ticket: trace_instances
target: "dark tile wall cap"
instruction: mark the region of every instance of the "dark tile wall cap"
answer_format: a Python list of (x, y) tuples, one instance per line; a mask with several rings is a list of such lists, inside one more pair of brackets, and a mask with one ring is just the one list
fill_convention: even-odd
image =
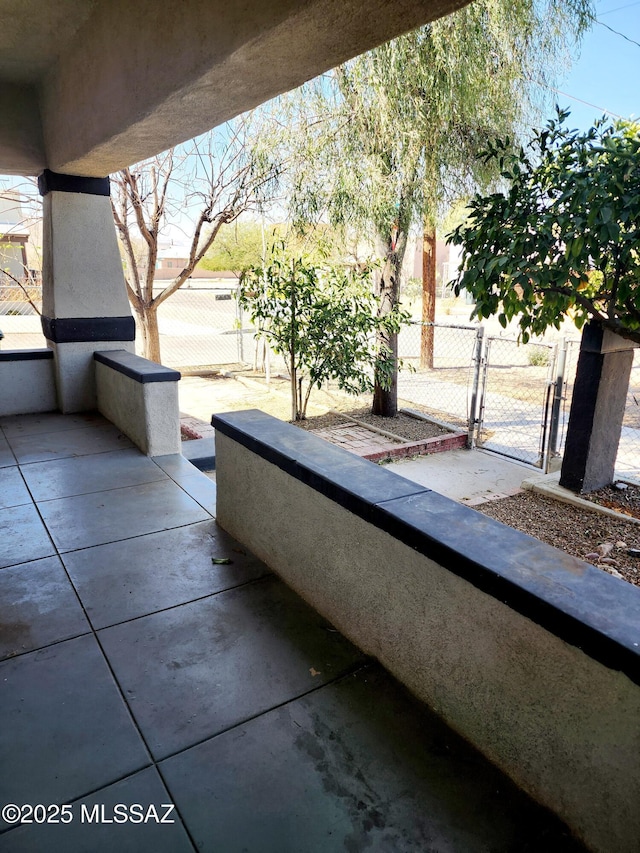
[(57, 343), (113, 341), (135, 341), (135, 322), (133, 316), (115, 317), (69, 318), (50, 318), (42, 315), (41, 320), (43, 332), (47, 340)]
[(640, 685), (640, 589), (542, 542), (356, 456), (298, 428), (256, 410), (215, 414), (211, 422), (219, 433), (224, 434), (307, 485), (513, 609), (611, 669), (624, 673)]
[(35, 349), (0, 350), (0, 362), (22, 361), (41, 360), (53, 359), (53, 350), (45, 348), (38, 348)]
[(182, 375), (177, 371), (166, 367), (124, 350), (112, 350), (110, 351), (94, 351), (94, 359), (118, 372), (123, 374), (142, 384), (158, 382), (171, 382), (178, 381)]

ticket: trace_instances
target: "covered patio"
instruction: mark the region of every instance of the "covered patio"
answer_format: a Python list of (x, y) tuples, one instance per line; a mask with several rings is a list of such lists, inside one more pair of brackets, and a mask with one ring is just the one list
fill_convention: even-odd
[(371, 659), (359, 651), (215, 522), (216, 484), (179, 455), (149, 458), (99, 414), (51, 414), (5, 417), (0, 420), (1, 497), (0, 602), (2, 804), (49, 806), (46, 813), (21, 808), (24, 825), (15, 827), (11, 810), (0, 825), (1, 851), (192, 851), (400, 851), (581, 851), (558, 820), (532, 802)]
[[(375, 45), (464, 5), (464, 0), (324, 0), (224, 3), (195, 0), (66, 0), (48, 4), (0, 0), (0, 173), (38, 176), (44, 217), (42, 326), (47, 348), (0, 352), (0, 793), (0, 851), (225, 851), (321, 853), (342, 850), (521, 853), (581, 850), (569, 831), (599, 853), (636, 853), (640, 827), (640, 709), (639, 590), (527, 538), (517, 538), (493, 521), (481, 524), (439, 495), (257, 412), (217, 417), (218, 486), (181, 456), (176, 372), (134, 356), (135, 330), (111, 213), (109, 174), (179, 143)], [(557, 814), (533, 803), (509, 779)]]

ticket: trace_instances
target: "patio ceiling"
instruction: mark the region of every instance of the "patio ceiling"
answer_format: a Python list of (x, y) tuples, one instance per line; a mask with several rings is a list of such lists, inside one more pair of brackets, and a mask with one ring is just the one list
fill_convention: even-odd
[(465, 5), (466, 0), (247, 0), (232, 2), (215, 0), (65, 0), (45, 4), (39, 0), (0, 0), (0, 173), (37, 174), (45, 168), (69, 174), (103, 176), (196, 135), (384, 41)]

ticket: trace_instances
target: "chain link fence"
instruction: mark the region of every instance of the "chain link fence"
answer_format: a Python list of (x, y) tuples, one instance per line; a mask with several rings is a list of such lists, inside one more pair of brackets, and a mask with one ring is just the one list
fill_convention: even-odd
[(477, 443), (481, 446), (543, 468), (546, 445), (549, 439), (550, 409), (555, 373), (557, 348), (553, 345), (541, 343), (521, 344), (514, 338), (491, 336), (487, 338), (481, 378), (482, 393), (477, 428)]
[[(158, 320), (162, 361), (165, 365), (188, 372), (206, 369), (207, 367), (236, 365), (246, 362), (244, 350), (244, 335), (241, 330), (242, 321), (236, 296), (237, 287), (236, 283), (218, 287), (183, 287), (161, 304), (158, 310)], [(138, 333), (137, 340), (141, 343), (142, 336)]]
[[(578, 338), (555, 344), (530, 342), (525, 345), (504, 336), (486, 336), (482, 325), (466, 325), (412, 322), (399, 333), (398, 352), (403, 364), (398, 380), (399, 403), (468, 430), (471, 442), (539, 466), (546, 452), (560, 458), (564, 447), (580, 344)], [(282, 373), (285, 369), (284, 359), (271, 353), (263, 340), (255, 339), (255, 329), (241, 311), (236, 298), (237, 282), (220, 285), (183, 287), (158, 308), (162, 362), (189, 374), (217, 367), (250, 366), (268, 373)], [(0, 281), (0, 327), (3, 349), (27, 349), (47, 346), (40, 324), (42, 288), (39, 280), (29, 279), (19, 285), (2, 277)], [(618, 454), (617, 470), (629, 476), (640, 477), (640, 351), (635, 351)]]
[(400, 331), (398, 343), (398, 353), (403, 365), (398, 378), (398, 395), (403, 404), (416, 408), (441, 420), (447, 421), (466, 429), (469, 418), (472, 393), (477, 364), (476, 354), (482, 331), (480, 325), (426, 324), (412, 322)]
[(42, 332), (40, 314), (42, 303), (42, 288), (40, 283), (32, 280), (25, 280), (21, 286), (10, 280), (4, 275), (0, 279), (0, 331), (4, 334), (0, 344), (4, 350), (19, 349), (41, 348), (46, 346), (46, 341)]

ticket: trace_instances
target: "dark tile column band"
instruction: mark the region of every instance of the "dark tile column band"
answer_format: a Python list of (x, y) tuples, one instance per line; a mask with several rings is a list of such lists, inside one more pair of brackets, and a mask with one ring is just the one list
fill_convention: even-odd
[(99, 341), (135, 341), (135, 322), (133, 316), (115, 317), (68, 318), (51, 318), (42, 316), (41, 320), (44, 335), (49, 340), (55, 343), (86, 342)]
[(110, 181), (109, 177), (100, 178), (69, 175), (58, 173), (46, 169), (38, 178), (38, 187), (40, 195), (45, 196), (52, 191), (56, 191), (105, 196), (110, 196)]

